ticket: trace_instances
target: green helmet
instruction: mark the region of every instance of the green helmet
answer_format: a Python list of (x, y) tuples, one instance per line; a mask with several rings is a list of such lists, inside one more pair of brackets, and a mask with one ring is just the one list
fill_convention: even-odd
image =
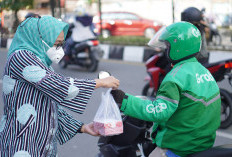
[(170, 25), (161, 29), (161, 30), (157, 32), (155, 36), (149, 41), (148, 45), (160, 51), (165, 51), (167, 54), (168, 59), (173, 63), (179, 62), (179, 61), (193, 57), (193, 56), (200, 51), (201, 45), (201, 35), (199, 30), (192, 24), (188, 22), (178, 22)]

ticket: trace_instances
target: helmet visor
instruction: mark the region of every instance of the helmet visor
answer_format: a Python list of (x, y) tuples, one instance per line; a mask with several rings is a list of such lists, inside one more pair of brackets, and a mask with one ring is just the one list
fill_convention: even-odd
[(166, 29), (166, 26), (165, 26), (161, 28), (154, 36), (148, 43), (148, 47), (149, 46), (153, 48), (157, 51), (162, 51), (163, 53), (165, 49), (166, 50), (168, 47), (165, 41), (163, 41), (159, 40), (159, 39), (162, 34)]

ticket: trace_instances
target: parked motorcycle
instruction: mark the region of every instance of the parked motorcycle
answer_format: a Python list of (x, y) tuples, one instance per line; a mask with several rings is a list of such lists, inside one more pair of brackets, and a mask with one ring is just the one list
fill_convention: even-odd
[[(147, 60), (146, 65), (148, 76), (146, 76), (145, 81), (147, 82), (144, 87), (142, 91), (142, 95), (147, 96), (155, 96), (157, 92), (162, 81), (171, 68), (170, 63), (169, 64), (164, 53), (158, 53)], [(211, 72), (211, 73), (217, 82), (221, 81), (225, 79), (228, 80), (230, 86), (232, 87), (232, 75), (231, 71), (232, 67), (232, 59), (227, 59), (229, 60), (225, 60), (213, 63), (207, 63), (203, 65)], [(223, 129), (227, 128), (231, 125), (232, 121), (232, 102), (231, 93), (228, 91), (224, 89), (220, 89), (221, 101), (222, 101), (221, 106), (221, 123), (220, 128), (224, 128)]]
[[(151, 152), (155, 149), (156, 145), (152, 143), (151, 137), (152, 135), (154, 138), (155, 134), (154, 132), (150, 137), (150, 131), (153, 124), (152, 122), (149, 122), (130, 117), (131, 116), (126, 116), (122, 114), (123, 124), (124, 130), (123, 128), (123, 133), (119, 135), (109, 136), (103, 137), (105, 136), (101, 136), (98, 141), (99, 153), (95, 156), (98, 157), (148, 157)], [(214, 147), (204, 151), (197, 153), (189, 155), (188, 157), (231, 157), (232, 155), (232, 145), (222, 145), (220, 146)], [(99, 74), (99, 78), (103, 78), (109, 76), (110, 76), (110, 74), (106, 72), (100, 72)], [(137, 96), (143, 99), (148, 99), (152, 100), (155, 98), (153, 97)]]

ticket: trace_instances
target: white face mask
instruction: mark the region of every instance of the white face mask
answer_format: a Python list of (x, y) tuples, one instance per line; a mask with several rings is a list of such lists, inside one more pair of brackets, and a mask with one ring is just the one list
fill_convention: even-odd
[(56, 49), (56, 47), (52, 46), (54, 47), (50, 47), (46, 42), (42, 40), (42, 41), (45, 45), (49, 47), (49, 48), (46, 53), (52, 62), (56, 63), (57, 65), (63, 57), (64, 56), (64, 52), (62, 47), (58, 48), (60, 49)]

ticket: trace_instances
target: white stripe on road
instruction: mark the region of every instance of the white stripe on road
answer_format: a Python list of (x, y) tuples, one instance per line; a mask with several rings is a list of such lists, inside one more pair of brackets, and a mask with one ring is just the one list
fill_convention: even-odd
[(232, 139), (232, 134), (222, 132), (218, 131), (216, 133), (217, 137), (218, 136), (230, 139)]

